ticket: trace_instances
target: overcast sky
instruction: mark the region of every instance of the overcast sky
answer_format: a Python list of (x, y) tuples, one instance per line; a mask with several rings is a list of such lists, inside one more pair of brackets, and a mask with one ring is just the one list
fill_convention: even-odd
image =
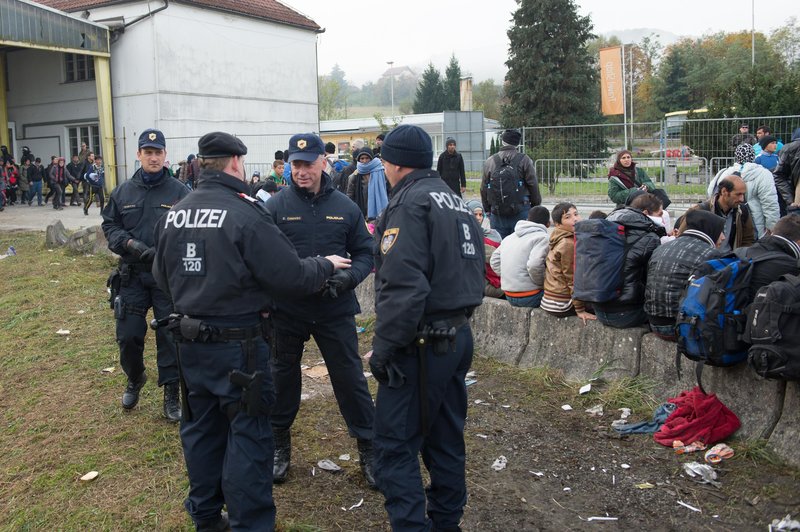
[[(443, 72), (452, 53), (456, 54), (463, 72), (472, 74), (476, 82), (493, 77), (498, 83), (504, 78), (508, 47), (507, 31), (516, 4), (515, 0), (406, 0), (386, 2), (379, 0), (371, 2), (344, 0), (329, 2), (318, 0), (281, 0), (307, 15), (325, 29), (318, 41), (319, 72), (326, 75), (337, 62), (345, 72), (347, 80), (358, 85), (378, 79), (387, 67), (387, 61), (394, 61), (395, 66), (407, 65), (419, 73), (430, 61)], [(751, 30), (751, 0), (577, 0), (580, 14), (590, 15), (596, 33), (606, 34), (634, 28), (653, 28), (684, 36), (699, 36), (709, 32)], [(767, 33), (784, 24), (791, 15), (800, 18), (800, 0), (755, 0), (755, 30)]]

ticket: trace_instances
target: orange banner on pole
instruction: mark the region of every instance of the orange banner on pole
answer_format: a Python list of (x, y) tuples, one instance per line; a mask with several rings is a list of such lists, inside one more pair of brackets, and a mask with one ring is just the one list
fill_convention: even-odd
[(624, 87), (622, 71), (621, 54), (621, 46), (604, 48), (599, 51), (599, 55), (601, 70), (601, 93), (602, 115), (620, 115), (624, 113)]

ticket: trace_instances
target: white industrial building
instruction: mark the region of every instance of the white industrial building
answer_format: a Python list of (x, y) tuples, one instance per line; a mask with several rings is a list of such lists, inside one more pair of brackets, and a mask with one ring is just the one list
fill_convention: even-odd
[(316, 45), (320, 27), (312, 20), (276, 0), (38, 0), (13, 0), (0, 6), (5, 21), (0, 28), (0, 69), (7, 73), (5, 98), (0, 97), (0, 121), (7, 120), (10, 128), (0, 135), (17, 157), (25, 145), (44, 160), (51, 155), (70, 155), (78, 152), (83, 141), (105, 156), (107, 164), (116, 162), (121, 177), (129, 176), (135, 168), (136, 139), (141, 131), (151, 126), (163, 130), (167, 139), (168, 158), (174, 163), (196, 151), (196, 139), (206, 131), (223, 130), (242, 136), (249, 149), (248, 160), (272, 161), (274, 150), (286, 148), (289, 136), (299, 131), (319, 131)]

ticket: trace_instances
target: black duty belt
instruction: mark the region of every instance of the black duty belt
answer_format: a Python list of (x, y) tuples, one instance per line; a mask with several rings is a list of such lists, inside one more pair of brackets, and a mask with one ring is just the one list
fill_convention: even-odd
[(458, 329), (469, 322), (468, 318), (465, 313), (458, 313), (460, 314), (442, 317), (441, 315), (437, 316), (433, 315), (424, 317), (422, 323), (429, 325), (433, 329), (445, 329), (453, 328)]

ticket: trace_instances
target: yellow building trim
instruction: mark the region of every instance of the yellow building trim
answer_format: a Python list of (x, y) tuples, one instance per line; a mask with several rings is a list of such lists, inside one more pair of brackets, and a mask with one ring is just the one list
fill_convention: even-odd
[(23, 48), (37, 49), (65, 53), (72, 53), (84, 55), (105, 57), (109, 57), (111, 56), (110, 52), (93, 51), (81, 48), (76, 48), (48, 45), (44, 45), (21, 41), (0, 39), (0, 45)]
[(110, 66), (110, 61), (108, 57), (94, 56), (94, 64), (99, 123), (102, 151), (104, 161), (106, 181), (106, 189), (111, 190), (117, 186), (117, 173), (114, 132)]
[(0, 53), (0, 144), (7, 146), (11, 149), (10, 142), (8, 124), (7, 91), (6, 90), (7, 82), (5, 74), (6, 72), (6, 53)]

